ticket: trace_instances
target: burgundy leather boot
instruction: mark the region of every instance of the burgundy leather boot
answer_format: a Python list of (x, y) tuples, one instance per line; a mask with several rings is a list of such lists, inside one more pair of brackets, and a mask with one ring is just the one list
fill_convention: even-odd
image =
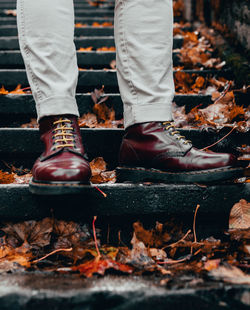
[(117, 169), (117, 177), (119, 182), (130, 181), (136, 182), (151, 181), (170, 183), (184, 183), (201, 182), (205, 183), (229, 179), (242, 176), (244, 168), (238, 164), (236, 157), (234, 155), (225, 153), (216, 153), (209, 151), (202, 151), (193, 147), (191, 142), (179, 133), (171, 122), (150, 122), (130, 126), (126, 131), (121, 145), (119, 157), (119, 166)]
[(39, 123), (39, 129), (42, 140), (45, 146), (45, 150), (35, 163), (32, 170), (33, 177), (29, 186), (31, 192), (37, 194), (46, 194), (50, 195), (78, 193), (80, 192), (84, 185), (88, 184), (91, 176), (91, 170), (82, 144), (79, 126), (78, 127), (77, 117), (72, 115), (64, 115), (60, 116), (43, 117)]

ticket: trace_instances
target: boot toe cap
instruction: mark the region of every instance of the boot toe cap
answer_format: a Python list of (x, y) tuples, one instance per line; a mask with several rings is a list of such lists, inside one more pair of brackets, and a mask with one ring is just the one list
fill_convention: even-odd
[(57, 159), (40, 162), (35, 163), (32, 171), (34, 179), (38, 181), (55, 182), (77, 182), (88, 183), (91, 176), (91, 172), (90, 167), (88, 162), (83, 159), (79, 157), (80, 158), (73, 158), (65, 159), (61, 160), (57, 158)]

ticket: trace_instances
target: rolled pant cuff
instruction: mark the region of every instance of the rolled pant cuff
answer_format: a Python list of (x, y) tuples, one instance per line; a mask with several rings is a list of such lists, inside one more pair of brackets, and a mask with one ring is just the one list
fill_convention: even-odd
[(45, 99), (37, 104), (37, 121), (39, 121), (42, 117), (55, 115), (70, 114), (74, 115), (79, 117), (79, 113), (77, 104), (75, 98), (62, 96), (54, 96)]
[(171, 121), (173, 120), (172, 111), (172, 98), (170, 102), (161, 103), (139, 104), (131, 106), (125, 105), (124, 110), (124, 127), (126, 128), (130, 126), (135, 124), (148, 122), (159, 121), (161, 122), (166, 121)]

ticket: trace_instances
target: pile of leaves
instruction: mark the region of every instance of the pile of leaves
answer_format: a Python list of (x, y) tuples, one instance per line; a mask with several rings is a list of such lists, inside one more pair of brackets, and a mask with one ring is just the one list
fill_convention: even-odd
[(213, 57), (214, 49), (209, 41), (205, 37), (200, 35), (198, 31), (193, 32), (182, 32), (182, 34), (184, 39), (184, 43), (181, 49), (174, 50), (180, 52), (179, 57), (182, 64), (185, 65), (185, 69), (193, 69), (208, 68), (212, 68), (220, 70), (226, 65), (225, 61), (221, 61), (220, 57)]
[[(220, 92), (213, 89), (213, 92), (211, 98), (214, 103), (204, 108), (197, 106), (192, 109), (189, 113), (186, 113), (185, 107), (174, 106), (174, 118), (176, 126), (180, 128), (191, 128), (189, 127), (209, 128), (220, 129), (224, 127), (234, 128), (240, 131), (245, 132), (249, 130), (250, 126), (250, 108), (237, 105), (235, 98), (234, 91), (229, 91), (230, 83), (222, 83), (221, 86), (224, 86), (224, 89)], [(204, 80), (198, 80), (197, 83), (203, 83)]]
[(183, 0), (174, 0), (173, 2), (173, 6), (174, 16), (179, 17), (183, 15), (184, 9), (184, 5)]
[(162, 224), (157, 222), (154, 228), (145, 229), (141, 222), (134, 222), (131, 245), (121, 244), (121, 239), (119, 245), (108, 244), (100, 244), (101, 231), (95, 228), (97, 217), (93, 218), (92, 227), (86, 224), (82, 225), (78, 223), (48, 218), (38, 221), (27, 221), (15, 224), (11, 223), (2, 224), (0, 232), (0, 272), (9, 272), (15, 270), (42, 270), (67, 273), (77, 272), (84, 276), (89, 277), (95, 274), (104, 275), (107, 270), (111, 270), (129, 274), (137, 274), (152, 273), (156, 275), (161, 275), (162, 284), (171, 286), (171, 282), (180, 274), (191, 274), (195, 277), (199, 277), (199, 284), (208, 278), (233, 283), (250, 284), (250, 277), (247, 273), (250, 266), (250, 204), (244, 200), (240, 200), (240, 202), (234, 205), (231, 211), (229, 229), (219, 240), (211, 236), (201, 240), (197, 240), (196, 229), (196, 220), (199, 207), (197, 205), (193, 223), (193, 229), (184, 233), (182, 225), (172, 221)]
[(83, 115), (79, 118), (79, 126), (85, 128), (116, 128), (123, 127), (123, 120), (116, 120), (115, 116), (115, 112), (113, 108), (109, 108), (105, 103), (108, 99), (109, 97), (108, 96), (104, 96), (104, 86), (101, 90), (95, 89), (91, 94), (92, 99), (94, 104), (92, 109), (92, 113), (90, 112)]

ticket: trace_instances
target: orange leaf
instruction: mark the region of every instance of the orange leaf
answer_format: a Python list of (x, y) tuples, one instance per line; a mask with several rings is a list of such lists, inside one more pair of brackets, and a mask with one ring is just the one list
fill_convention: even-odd
[(80, 23), (76, 23), (75, 26), (77, 28), (82, 27), (86, 27), (89, 25), (85, 23), (85, 24)]
[(108, 47), (104, 46), (106, 47), (97, 48), (97, 51), (116, 51), (116, 48), (114, 47)]
[(96, 259), (74, 267), (72, 267), (73, 272), (74, 271), (79, 271), (81, 275), (85, 275), (87, 277), (92, 277), (93, 274), (99, 274), (104, 275), (106, 270), (110, 269), (114, 269), (122, 272), (131, 274), (132, 273), (134, 269), (130, 266), (120, 263), (110, 259), (102, 259), (96, 258)]
[(91, 25), (94, 27), (110, 27), (114, 25), (110, 22), (105, 22), (101, 24), (97, 22), (95, 22)]
[(1, 169), (0, 171), (0, 184), (9, 184), (14, 182), (15, 178), (13, 173), (3, 172)]
[(5, 95), (9, 93), (4, 87), (3, 85), (0, 89), (0, 94), (1, 94)]
[(89, 47), (85, 47), (87, 48), (81, 47), (77, 50), (79, 51), (92, 51), (93, 49), (93, 47), (91, 46)]

